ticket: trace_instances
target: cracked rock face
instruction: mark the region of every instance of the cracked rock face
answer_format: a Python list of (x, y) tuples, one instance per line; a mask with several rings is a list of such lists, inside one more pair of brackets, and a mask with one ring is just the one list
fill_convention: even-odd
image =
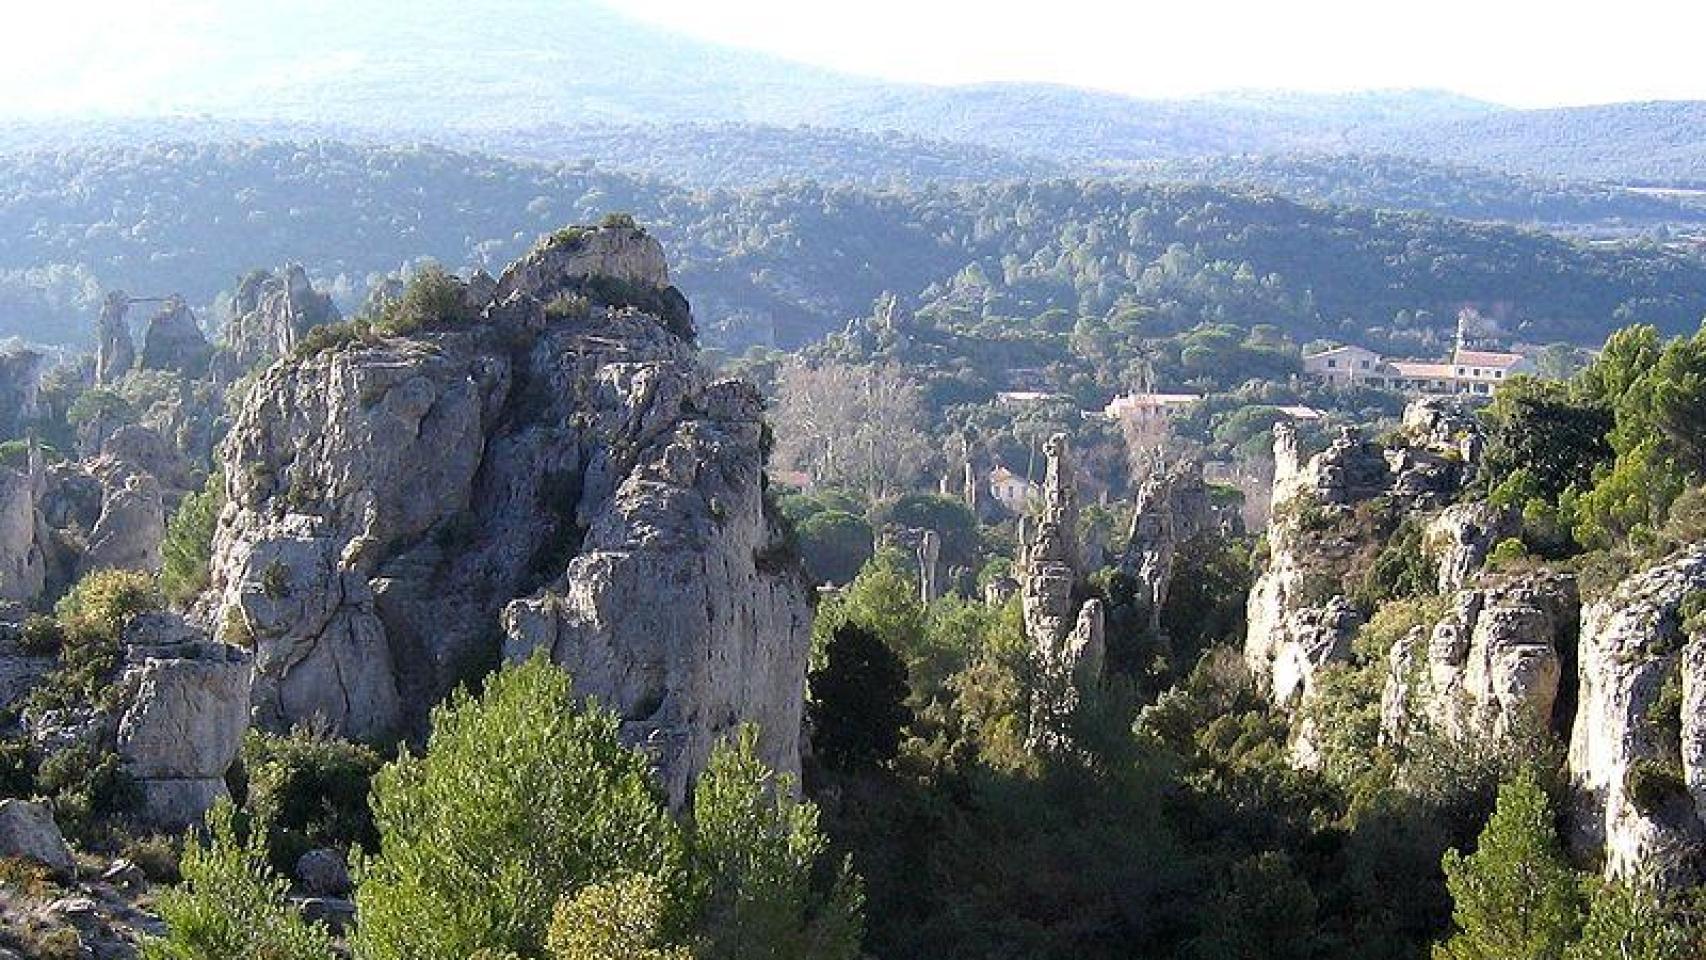
[(97, 321), (96, 336), (97, 340), (96, 379), (97, 384), (112, 384), (133, 368), (136, 360), (134, 341), (126, 318), (130, 305), (129, 296), (122, 291), (112, 291), (106, 297)]
[(27, 603), (39, 596), (44, 588), (47, 564), (44, 552), (45, 526), (39, 507), (44, 488), (44, 474), (38, 456), (32, 455), (29, 463), (17, 470), (0, 465), (0, 600)]
[(330, 296), (316, 291), (301, 265), (291, 264), (276, 272), (257, 271), (240, 281), (232, 303), (231, 314), (221, 334), (221, 347), (215, 368), (222, 380), (233, 380), (250, 370), (289, 355), (303, 336), (313, 327), (337, 321), (339, 314)]
[(1325, 544), (1312, 544), (1305, 528), (1304, 509), (1339, 511), (1384, 492), (1391, 476), (1380, 450), (1347, 429), (1325, 451), (1301, 463), (1292, 426), (1283, 422), (1274, 426), (1276, 470), (1269, 534), (1269, 561), (1253, 585), (1248, 603), (1245, 659), (1254, 676), (1264, 680), (1274, 703), (1292, 707), (1313, 690), (1314, 677), (1321, 668), (1348, 658), (1361, 618), (1341, 593), (1340, 570), (1343, 558), (1324, 554)]
[(1665, 883), (1698, 880), (1706, 847), (1706, 639), (1685, 630), (1683, 606), (1706, 590), (1706, 548), (1697, 548), (1627, 579), (1611, 597), (1591, 603), (1583, 610), (1579, 653), (1581, 685), (1567, 763), (1575, 794), (1571, 838), (1578, 849), (1591, 854), (1603, 851), (1607, 876), (1628, 877), (1654, 871)]
[(1430, 630), (1419, 629), (1393, 646), (1382, 714), (1383, 736), (1398, 741), (1419, 721), (1454, 737), (1482, 735), (1505, 736), (1519, 730), (1542, 731), (1552, 727), (1564, 672), (1566, 651), (1573, 645), (1580, 611), (1574, 577), (1549, 573), (1526, 574), (1456, 594), (1449, 614)]
[(0, 439), (22, 436), (26, 426), (40, 414), (40, 384), (45, 358), (42, 353), (25, 348), (0, 350)]
[[(673, 799), (680, 800), (716, 740), (744, 721), (759, 724), (764, 758), (783, 772), (796, 770), (810, 611), (804, 577), (764, 503), (762, 399), (745, 383), (709, 380), (682, 328), (624, 304), (672, 305), (660, 247), (638, 230), (603, 229), (538, 248), (482, 292), (464, 291), (481, 315), (476, 320), (333, 349), (277, 365), (261, 376), (238, 416), (225, 447), (229, 501), (214, 546), (212, 618), (221, 631), (255, 647), (254, 711), (257, 722), (275, 727), (316, 719), (353, 738), (422, 733), (427, 711), (458, 681), (474, 678), (499, 660), (542, 651), (572, 672), (578, 689), (621, 714), (626, 737), (653, 750)], [(545, 310), (567, 296), (589, 304), (583, 311)]]
[(1438, 571), (1437, 588), (1441, 594), (1449, 594), (1463, 588), (1477, 571), (1482, 568), (1488, 555), (1500, 539), (1511, 534), (1519, 527), (1507, 511), (1483, 502), (1473, 502), (1450, 506), (1428, 522), (1424, 536), (1429, 555), (1437, 558)]

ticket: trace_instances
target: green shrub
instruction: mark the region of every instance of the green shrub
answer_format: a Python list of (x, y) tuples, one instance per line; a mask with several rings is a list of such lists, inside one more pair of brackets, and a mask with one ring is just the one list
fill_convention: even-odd
[(300, 360), (312, 357), (322, 352), (361, 342), (371, 342), (376, 336), (368, 319), (358, 317), (344, 322), (319, 325), (311, 328), (301, 336), (292, 352), (293, 359)]
[(555, 320), (574, 320), (587, 318), (591, 312), (591, 302), (584, 296), (577, 293), (566, 292), (558, 295), (545, 304), (544, 311), (546, 317)]
[(47, 799), (55, 820), (68, 837), (87, 843), (100, 836), (101, 824), (130, 809), (137, 800), (136, 785), (115, 752), (80, 743), (49, 755), (40, 764), (36, 777), (36, 787)]
[(666, 882), (648, 875), (628, 875), (609, 881), (589, 884), (571, 897), (565, 897), (555, 908), (548, 934), (548, 947), (552, 960), (694, 960), (694, 954), (684, 947), (664, 945), (667, 913), (672, 906)]
[(599, 226), (603, 229), (618, 229), (639, 230), (638, 225), (633, 215), (625, 212), (609, 212), (601, 220)]
[(27, 655), (34, 656), (49, 656), (58, 654), (63, 648), (65, 635), (57, 620), (51, 617), (37, 614), (27, 618), (19, 634), (19, 651)]
[(1526, 561), (1529, 557), (1525, 544), (1520, 538), (1510, 537), (1499, 541), (1489, 553), (1486, 565), (1490, 570), (1507, 570)]
[(368, 801), (371, 779), (381, 766), (380, 756), (367, 746), (301, 731), (283, 736), (252, 730), (245, 738), (241, 751), (242, 769), (246, 782), (245, 809), (267, 828), (263, 839), (270, 865), (289, 875), (298, 859), (311, 849), (326, 847), (347, 850), (357, 847), (372, 849), (378, 842)]
[(810, 674), (812, 743), (819, 759), (830, 769), (848, 770), (885, 764), (898, 754), (903, 731), (913, 718), (907, 703), (909, 691), (907, 666), (884, 641), (881, 633), (849, 620), (835, 629), (826, 647), (824, 666)]
[(359, 864), (357, 900), (361, 921), (354, 938), (355, 952), (366, 960), (467, 957), (482, 949), (541, 956), (556, 903), (589, 883), (633, 873), (676, 879), (684, 856), (678, 830), (654, 793), (647, 759), (620, 745), (618, 717), (608, 711), (576, 701), (568, 675), (541, 657), (493, 675), (479, 698), (461, 690), (433, 713), (432, 733), (422, 758), (402, 757), (384, 767), (373, 781), (373, 811), (380, 838), (379, 854)]
[(593, 232), (591, 228), (583, 225), (570, 225), (557, 230), (546, 237), (544, 244), (548, 249), (572, 250), (583, 245)]
[(208, 586), (212, 544), (219, 515), (225, 504), (224, 474), (215, 471), (208, 479), (203, 491), (186, 496), (168, 524), (162, 546), (162, 566), (159, 577), (160, 590), (168, 601), (180, 607), (193, 602)]
[(92, 573), (77, 584), (55, 607), (61, 640), (58, 664), (23, 701), (24, 712), (34, 715), (47, 711), (83, 706), (112, 706), (113, 680), (122, 658), (121, 635), (125, 625), (136, 615), (161, 609), (164, 603), (151, 577), (132, 571), (105, 570)]
[(37, 756), (34, 746), (26, 736), (0, 737), (0, 797), (28, 798), (37, 792), (36, 776), (37, 768)]
[(1455, 850), (1448, 851), (1442, 864), (1454, 902), (1455, 935), (1434, 950), (1435, 960), (1503, 960), (1508, 957), (1558, 960), (1580, 927), (1583, 913), (1578, 881), (1563, 858), (1548, 796), (1533, 773), (1525, 772), (1500, 788), (1496, 809), (1479, 838), (1475, 852), (1465, 857)]
[(121, 856), (136, 865), (150, 881), (157, 883), (179, 883), (182, 879), (183, 838), (161, 835), (127, 838), (122, 847)]
[(185, 885), (163, 892), (156, 907), (168, 930), (166, 937), (145, 939), (140, 951), (141, 960), (330, 960), (334, 955), (332, 937), (285, 902), (290, 883), (269, 869), (257, 828), (246, 841), (239, 841), (234, 808), (228, 800), (220, 800), (208, 814), (209, 843), (188, 845), (181, 864)]
[(374, 331), (381, 336), (402, 336), (431, 326), (466, 323), (474, 319), (474, 313), (467, 301), (463, 284), (437, 264), (423, 268), (410, 279), (400, 298), (386, 304), (380, 316), (373, 324)]

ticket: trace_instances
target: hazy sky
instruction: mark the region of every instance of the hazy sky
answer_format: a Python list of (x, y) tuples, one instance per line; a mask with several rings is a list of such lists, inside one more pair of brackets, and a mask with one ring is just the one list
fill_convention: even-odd
[(1615, 3), (1520, 0), (1191, 0), (863, 0), (854, 4), (803, 0), (623, 0), (621, 9), (712, 39), (755, 47), (817, 63), (900, 79), (947, 82), (1005, 79), (1049, 80), (1146, 96), (1174, 96), (1228, 89), (1275, 88), (1326, 91), (1414, 87), (1443, 88), (1515, 105), (1558, 105), (1638, 99), (1706, 99), (1706, 71), (1700, 56), (1706, 37), (1706, 3), (1701, 0), (1621, 0)]
[[(608, 6), (698, 36), (849, 71), (899, 79), (949, 83), (991, 80), (1048, 80), (1158, 98), (1248, 88), (1330, 91), (1416, 87), (1442, 88), (1515, 105), (1575, 104), (1651, 98), (1706, 99), (1706, 71), (1699, 52), (1706, 30), (1704, 0), (1630, 0), (1593, 4), (1507, 0), (1012, 0), (610, 0)], [(173, 89), (183, 71), (213, 59), (204, 23), (239, 19), (230, 0), (6, 0), (7, 38), (0, 61), (0, 99), (16, 113), (53, 109), (123, 109), (140, 89)], [(343, 18), (390, 19), (372, 0), (267, 0), (251, 41), (263, 47), (270, 31), (336, 36)], [(512, 14), (532, 0), (505, 0)], [(486, 12), (476, 0), (463, 11)]]

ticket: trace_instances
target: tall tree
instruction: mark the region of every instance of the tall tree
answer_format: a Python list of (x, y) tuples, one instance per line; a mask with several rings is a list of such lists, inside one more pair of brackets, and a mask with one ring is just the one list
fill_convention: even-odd
[(1466, 857), (1454, 848), (1442, 859), (1447, 885), (1453, 898), (1455, 934), (1434, 949), (1434, 960), (1560, 960), (1582, 924), (1582, 905), (1577, 879), (1562, 856), (1550, 802), (1535, 773), (1529, 768), (1501, 787), (1495, 811), (1480, 835), (1476, 851)]

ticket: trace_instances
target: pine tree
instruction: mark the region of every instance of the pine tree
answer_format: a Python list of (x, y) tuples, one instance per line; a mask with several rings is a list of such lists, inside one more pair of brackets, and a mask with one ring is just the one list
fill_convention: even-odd
[(1500, 789), (1496, 810), (1479, 837), (1476, 851), (1467, 857), (1452, 849), (1442, 859), (1448, 888), (1454, 900), (1455, 935), (1434, 949), (1434, 960), (1563, 960), (1565, 949), (1581, 926), (1582, 905), (1576, 877), (1562, 857), (1550, 803), (1533, 770), (1526, 770)]
[(850, 621), (837, 628), (827, 645), (825, 665), (810, 676), (813, 745), (821, 761), (830, 768), (844, 770), (879, 765), (896, 757), (903, 729), (913, 718), (906, 701), (909, 694), (906, 666), (877, 633)]

